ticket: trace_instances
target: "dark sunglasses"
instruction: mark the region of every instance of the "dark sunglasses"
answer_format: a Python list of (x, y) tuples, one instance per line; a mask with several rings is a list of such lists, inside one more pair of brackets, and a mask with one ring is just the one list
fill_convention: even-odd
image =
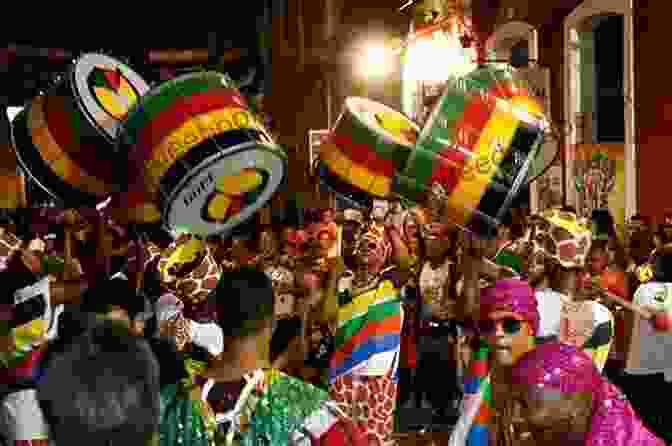
[(490, 335), (495, 333), (497, 328), (498, 324), (501, 325), (502, 331), (507, 335), (512, 335), (516, 334), (520, 331), (523, 322), (517, 319), (513, 318), (502, 318), (504, 319), (494, 320), (490, 319), (482, 320), (478, 322), (478, 329), (481, 335)]

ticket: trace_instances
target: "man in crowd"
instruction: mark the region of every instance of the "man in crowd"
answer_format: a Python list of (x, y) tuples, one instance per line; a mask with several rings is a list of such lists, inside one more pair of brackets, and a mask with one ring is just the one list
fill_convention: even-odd
[(307, 444), (350, 445), (363, 444), (358, 429), (328, 397), (326, 392), (302, 381), (284, 374), (271, 366), (270, 351), (274, 309), (274, 295), (271, 279), (263, 272), (252, 268), (241, 267), (223, 275), (215, 292), (218, 310), (218, 323), (223, 330), (226, 341), (224, 352), (211, 366), (205, 375), (208, 380), (203, 389), (203, 398), (207, 400), (218, 422), (215, 438), (217, 443), (222, 440), (236, 444), (271, 444), (275, 446)]
[[(479, 333), (483, 338), (490, 353), (490, 358), (480, 358), (472, 360), (472, 374), (466, 382), (466, 391), (470, 394), (465, 396), (463, 411), (450, 440), (450, 446), (488, 446), (503, 427), (498, 424), (499, 418), (489, 416), (494, 406), (499, 410), (505, 410), (510, 381), (509, 376), (510, 369), (522, 355), (534, 349), (536, 336), (540, 325), (540, 317), (534, 292), (527, 283), (516, 279), (500, 279), (492, 286), (481, 291)], [(474, 366), (480, 365), (483, 370), (476, 371)], [(487, 368), (491, 368), (491, 373), (485, 377)]]
[(50, 361), (37, 388), (37, 396), (49, 426), (51, 439), (56, 445), (76, 444), (99, 445), (122, 444), (130, 446), (144, 446), (158, 440), (159, 402), (159, 366), (149, 346), (143, 339), (133, 335), (122, 322), (106, 319), (87, 330)]

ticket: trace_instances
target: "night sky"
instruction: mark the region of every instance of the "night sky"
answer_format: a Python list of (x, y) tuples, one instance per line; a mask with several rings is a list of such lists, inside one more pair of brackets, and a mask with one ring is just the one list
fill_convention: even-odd
[[(270, 53), (262, 47), (263, 35), (270, 27), (270, 12), (265, 14), (261, 3), (255, 7), (236, 12), (236, 16), (222, 22), (235, 21), (233, 26), (221, 25), (222, 31), (213, 32), (203, 31), (176, 32), (168, 29), (153, 35), (146, 33), (128, 36), (121, 40), (94, 35), (77, 37), (66, 33), (58, 33), (29, 36), (15, 35), (7, 44), (37, 48), (62, 48), (76, 55), (87, 52), (101, 52), (124, 61), (137, 71), (148, 81), (153, 84), (160, 82), (160, 66), (146, 64), (146, 50), (206, 48), (214, 48), (218, 55), (230, 48), (238, 48), (247, 50), (247, 55), (240, 60), (223, 66), (219, 65), (213, 66), (220, 71), (224, 71), (237, 81), (248, 79), (252, 81), (243, 88), (243, 93), (254, 94), (263, 92), (269, 68)], [(55, 78), (65, 72), (69, 66), (69, 60), (55, 61), (45, 57), (31, 55), (10, 58), (9, 64), (3, 63), (3, 57), (0, 57), (0, 83), (5, 105), (19, 106), (53, 84)], [(166, 67), (176, 74), (191, 71), (194, 67), (183, 65)], [(0, 44), (0, 49), (4, 48), (5, 44)], [(200, 69), (202, 65), (195, 67)]]

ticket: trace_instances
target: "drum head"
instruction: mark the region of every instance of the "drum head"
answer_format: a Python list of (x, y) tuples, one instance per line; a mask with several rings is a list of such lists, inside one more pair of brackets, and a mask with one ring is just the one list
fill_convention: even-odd
[(117, 60), (102, 54), (91, 53), (84, 55), (77, 60), (72, 70), (72, 78), (74, 93), (77, 98), (84, 113), (91, 123), (95, 127), (112, 143), (116, 140), (122, 121), (130, 110), (143, 95), (149, 91), (149, 84), (129, 67)]
[(228, 236), (233, 229), (250, 218), (271, 199), (274, 193), (283, 183), (286, 175), (287, 165), (287, 157), (279, 147), (255, 142), (248, 142), (230, 147), (210, 157), (189, 170), (190, 174), (184, 177), (163, 201), (163, 220), (170, 229), (206, 236), (218, 234)]

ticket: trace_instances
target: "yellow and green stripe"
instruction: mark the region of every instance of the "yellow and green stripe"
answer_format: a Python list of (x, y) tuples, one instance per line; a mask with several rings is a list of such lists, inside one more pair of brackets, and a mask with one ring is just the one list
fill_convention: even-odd
[[(406, 163), (413, 149), (395, 140), (381, 131), (377, 131), (361, 117), (347, 106), (332, 130), (329, 140), (320, 146), (321, 179), (330, 187), (342, 195), (364, 199), (368, 196), (384, 198), (389, 197), (391, 190), (392, 178)], [(409, 120), (407, 125), (417, 130)], [(372, 115), (375, 110), (371, 110)]]

